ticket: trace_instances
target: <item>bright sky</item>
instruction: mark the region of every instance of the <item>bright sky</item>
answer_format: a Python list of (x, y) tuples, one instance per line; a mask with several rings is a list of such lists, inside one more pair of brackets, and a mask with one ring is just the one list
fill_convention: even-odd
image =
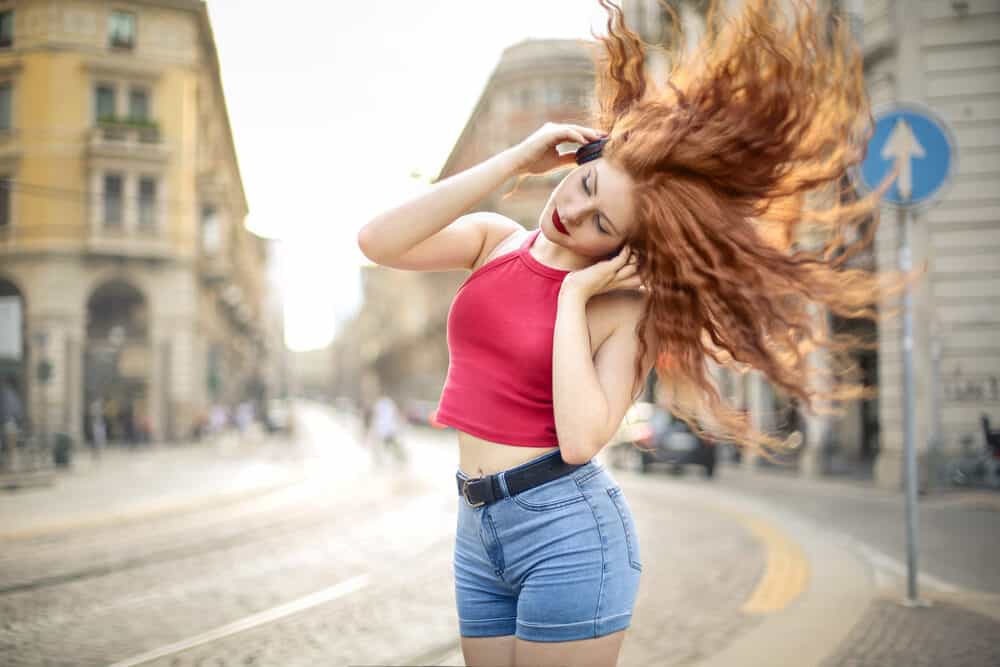
[[(465, 124), (504, 48), (525, 38), (585, 38), (604, 21), (596, 0), (507, 0), (503, 2), (480, 0), (376, 0), (361, 2), (294, 0), (278, 4), (257, 0), (209, 0), (208, 5), (222, 68), (223, 81), (242, 177), (251, 210), (247, 225), (258, 234), (282, 239), (277, 268), (285, 302), (286, 343), (295, 350), (323, 347), (360, 306), (359, 266), (367, 262), (356, 246), (356, 232), (377, 212), (414, 193), (438, 172)], [(423, 182), (410, 176), (416, 171), (423, 175)]]

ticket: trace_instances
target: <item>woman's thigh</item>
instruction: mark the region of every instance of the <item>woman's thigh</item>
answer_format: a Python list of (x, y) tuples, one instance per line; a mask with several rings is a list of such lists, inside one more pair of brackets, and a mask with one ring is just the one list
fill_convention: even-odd
[(494, 637), (461, 637), (461, 647), (466, 665), (506, 667), (515, 667), (515, 635), (510, 635)]
[[(596, 638), (561, 642), (534, 642), (516, 638), (514, 650), (514, 667), (562, 667), (570, 665), (574, 667), (615, 667), (625, 635), (625, 629)], [(471, 662), (467, 660), (467, 664), (479, 664)]]

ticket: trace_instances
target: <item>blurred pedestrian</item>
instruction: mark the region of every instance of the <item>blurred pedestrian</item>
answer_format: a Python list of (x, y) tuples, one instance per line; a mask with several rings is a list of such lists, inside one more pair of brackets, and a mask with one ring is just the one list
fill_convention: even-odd
[(121, 438), (122, 433), (120, 421), (120, 405), (118, 401), (114, 396), (110, 396), (103, 401), (104, 421), (107, 431), (107, 438), (109, 442), (115, 441)]
[(397, 462), (405, 462), (407, 457), (400, 439), (401, 418), (397, 404), (390, 396), (384, 395), (378, 398), (372, 407), (371, 426), (372, 433), (369, 439), (372, 445), (374, 458), (377, 463), (381, 463), (387, 453)]
[(241, 435), (246, 435), (253, 421), (254, 413), (253, 404), (248, 400), (244, 400), (237, 405), (235, 418), (237, 429)]
[(228, 420), (227, 411), (224, 405), (215, 402), (211, 407), (209, 413), (209, 431), (212, 436), (216, 436), (222, 433), (226, 427)]
[[(454, 297), (447, 322), (450, 365), (436, 420), (459, 431), (458, 516), (453, 568), (461, 643), (467, 664), (508, 663), (516, 648), (519, 663), (614, 665), (635, 604), (642, 565), (636, 525), (620, 485), (593, 458), (610, 439), (653, 368), (670, 390), (667, 409), (691, 424), (710, 425), (712, 440), (734, 442), (765, 455), (786, 450), (783, 442), (752, 428), (709, 374), (710, 362), (743, 370), (752, 367), (807, 405), (820, 395), (807, 350), (833, 345), (816, 311), (875, 316), (879, 277), (863, 269), (842, 270), (860, 226), (878, 211), (878, 195), (857, 202), (846, 193), (850, 170), (862, 160), (870, 114), (859, 53), (846, 28), (806, 1), (746, 0), (735, 18), (718, 5), (696, 51), (684, 53), (684, 34), (673, 35), (670, 80), (654, 81), (645, 70), (646, 46), (626, 25), (617, 5), (600, 1), (609, 16), (597, 76), (595, 128), (548, 122), (524, 141), (375, 217), (358, 234), (361, 251), (379, 265), (400, 269), (472, 271)], [(531, 230), (494, 212), (466, 212), (510, 179), (569, 167)], [(802, 220), (826, 245), (807, 253), (792, 246)], [(559, 144), (580, 143), (576, 153), (558, 153)], [(672, 25), (681, 34), (684, 24), (674, 15)]]
[(124, 439), (130, 448), (134, 448), (137, 444), (135, 423), (134, 405), (132, 399), (126, 399), (122, 411), (121, 416)]
[(92, 437), (92, 445), (95, 458), (101, 458), (102, 453), (106, 445), (107, 439), (103, 401), (101, 397), (97, 397), (88, 405), (88, 412)]
[(21, 424), (23, 420), (23, 407), (16, 390), (12, 385), (12, 381), (4, 377), (0, 381), (0, 470), (15, 467), (16, 450)]

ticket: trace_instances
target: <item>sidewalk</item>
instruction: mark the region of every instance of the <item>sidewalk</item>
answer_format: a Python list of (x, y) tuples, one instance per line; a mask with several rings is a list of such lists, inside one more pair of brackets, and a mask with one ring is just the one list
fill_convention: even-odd
[[(867, 667), (976, 667), (1000, 664), (1000, 594), (965, 588), (928, 574), (921, 564), (918, 594), (923, 605), (910, 607), (903, 603), (907, 590), (905, 564), (890, 556), (859, 539), (862, 524), (874, 519), (864, 508), (902, 509), (902, 493), (880, 489), (867, 482), (834, 478), (804, 479), (764, 470), (753, 472), (730, 466), (720, 469), (721, 492), (757, 515), (768, 517), (795, 538), (807, 553), (812, 568), (809, 589), (798, 603), (775, 615), (706, 662), (701, 667), (729, 665), (804, 665)], [(945, 491), (920, 498), (921, 511), (1000, 512), (1000, 495), (989, 491)], [(854, 515), (858, 530), (849, 531), (835, 519), (835, 509), (851, 503), (863, 513)], [(831, 628), (842, 627), (847, 620), (849, 632), (831, 632)], [(801, 653), (787, 652), (801, 642)], [(956, 541), (951, 547), (960, 550), (966, 545)]]
[(179, 443), (157, 443), (136, 448), (108, 447), (98, 460), (90, 450), (77, 449), (70, 468), (55, 468), (53, 484), (45, 486), (29, 486), (0, 490), (0, 539), (24, 538), (49, 532), (108, 525), (150, 516), (195, 510), (210, 503), (216, 505), (281, 488), (301, 479), (302, 472), (295, 455), (296, 444), (288, 439), (265, 437), (240, 439), (236, 434), (227, 434), (214, 441)]

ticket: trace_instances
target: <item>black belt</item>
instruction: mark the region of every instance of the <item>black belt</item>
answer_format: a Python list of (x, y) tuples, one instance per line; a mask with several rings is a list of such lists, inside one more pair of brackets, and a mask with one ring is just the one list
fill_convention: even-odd
[[(506, 473), (505, 478), (509, 495), (512, 496), (544, 483), (566, 475), (586, 464), (567, 464), (559, 454)], [(464, 479), (457, 473), (456, 478), (459, 492), (471, 506), (477, 507), (495, 502), (504, 497), (498, 476), (500, 472), (492, 475), (476, 478)]]

